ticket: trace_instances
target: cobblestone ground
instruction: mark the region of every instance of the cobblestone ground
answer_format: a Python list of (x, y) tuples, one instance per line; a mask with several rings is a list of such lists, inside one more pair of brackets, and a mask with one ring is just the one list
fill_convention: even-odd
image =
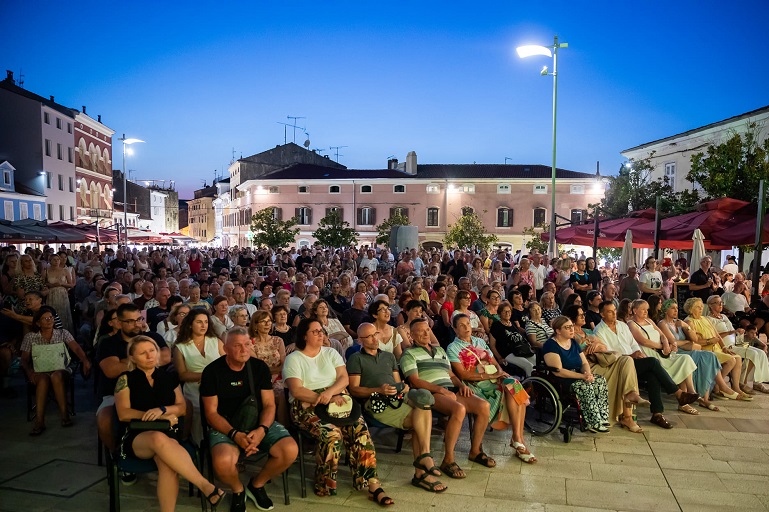
[[(498, 461), (497, 468), (488, 469), (466, 461), (469, 439), (466, 430), (461, 438), (456, 459), (468, 474), (466, 480), (443, 479), (449, 490), (437, 495), (411, 487), (412, 459), (408, 439), (401, 454), (393, 453), (394, 436), (390, 431), (374, 432), (378, 451), (379, 471), (385, 488), (397, 504), (391, 509), (413, 512), (432, 510), (450, 511), (587, 510), (697, 511), (710, 510), (764, 510), (769, 508), (769, 395), (756, 395), (754, 402), (714, 401), (721, 409), (720, 413), (700, 409), (699, 417), (677, 413), (672, 402), (665, 403), (675, 428), (667, 432), (644, 421), (648, 412), (641, 411), (639, 422), (646, 431), (638, 436), (614, 427), (609, 435), (577, 433), (568, 445), (555, 435), (526, 439), (540, 463), (526, 466), (512, 455), (508, 436), (500, 431), (487, 434), (483, 448)], [(107, 511), (109, 502), (105, 468), (97, 466), (95, 419), (96, 400), (92, 397), (92, 382), (77, 381), (75, 427), (61, 429), (53, 403), (49, 404), (46, 433), (37, 438), (27, 436), (32, 424), (26, 422), (25, 392), (19, 376), (14, 383), (20, 398), (0, 401), (0, 511)], [(278, 509), (338, 512), (339, 507), (376, 509), (364, 493), (351, 491), (348, 468), (340, 468), (338, 496), (300, 498), (298, 465), (290, 470), (291, 505), (284, 506), (279, 479), (271, 483), (268, 490)], [(122, 511), (157, 511), (154, 475), (142, 475), (135, 486), (121, 488)], [(186, 482), (182, 482), (177, 511), (200, 510), (200, 500), (186, 496)], [(441, 437), (433, 437), (435, 458), (441, 457)]]

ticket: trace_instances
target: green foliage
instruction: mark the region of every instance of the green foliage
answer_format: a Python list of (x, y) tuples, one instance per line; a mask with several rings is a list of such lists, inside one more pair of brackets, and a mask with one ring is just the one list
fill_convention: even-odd
[(760, 143), (762, 129), (754, 122), (749, 122), (745, 134), (734, 133), (726, 142), (718, 145), (712, 144), (708, 145), (706, 151), (691, 156), (691, 169), (686, 178), (700, 185), (710, 198), (730, 197), (754, 203), (758, 201), (757, 193), (760, 180), (769, 180), (769, 137)]
[(453, 225), (449, 225), (447, 233), (444, 238), (444, 247), (460, 247), (458, 248), (472, 247), (478, 249), (489, 249), (498, 241), (498, 237), (493, 234), (487, 234), (487, 231), (480, 217), (474, 212), (469, 212), (457, 218), (457, 222)]
[(391, 228), (397, 226), (406, 226), (410, 225), (409, 218), (398, 213), (385, 220), (376, 227), (378, 234), (376, 240), (377, 245), (389, 246), (390, 232)]
[(283, 249), (294, 243), (299, 230), (296, 226), (298, 221), (295, 217), (285, 221), (275, 219), (273, 213), (273, 207), (268, 207), (258, 211), (252, 217), (250, 230), (253, 234), (252, 242), (254, 247), (266, 247), (276, 249)]
[(334, 248), (347, 247), (357, 243), (357, 237), (359, 234), (351, 227), (349, 223), (343, 220), (338, 210), (333, 210), (320, 220), (317, 228), (313, 235), (322, 246)]
[(619, 262), (622, 252), (622, 248), (598, 248), (598, 259), (605, 259), (609, 264), (613, 264)]
[(543, 232), (549, 232), (549, 224), (541, 226), (543, 228), (525, 227), (522, 233), (525, 237), (532, 237), (526, 242), (525, 247), (530, 250), (536, 250), (543, 254), (547, 254), (549, 243), (543, 240), (541, 236)]

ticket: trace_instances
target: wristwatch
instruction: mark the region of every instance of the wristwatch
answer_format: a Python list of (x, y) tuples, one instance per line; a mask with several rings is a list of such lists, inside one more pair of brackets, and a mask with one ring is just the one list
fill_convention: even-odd
[(263, 424), (261, 424), (256, 428), (260, 428), (264, 429), (265, 434), (266, 436), (269, 431), (269, 427)]
[(162, 414), (166, 414), (167, 410), (166, 406), (161, 405), (159, 408), (162, 412)]

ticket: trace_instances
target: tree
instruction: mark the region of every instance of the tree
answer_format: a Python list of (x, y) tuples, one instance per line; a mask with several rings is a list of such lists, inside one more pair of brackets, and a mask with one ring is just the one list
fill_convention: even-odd
[(473, 211), (462, 215), (458, 218), (456, 223), (448, 226), (448, 231), (444, 238), (444, 246), (449, 247), (455, 246), (462, 248), (469, 247), (473, 247), (477, 249), (488, 249), (499, 240), (495, 234), (488, 234), (486, 229), (477, 213)]
[(299, 228), (295, 227), (299, 221), (294, 217), (286, 221), (280, 220), (276, 216), (274, 212), (275, 208), (268, 207), (258, 211), (252, 216), (250, 229), (253, 234), (253, 245), (257, 247), (266, 247), (274, 249), (283, 249), (294, 243), (299, 232)]
[(390, 235), (391, 228), (397, 226), (406, 226), (410, 225), (409, 217), (396, 213), (384, 221), (376, 227), (378, 234), (376, 240), (376, 244), (387, 246), (389, 245)]
[(761, 131), (755, 122), (749, 122), (745, 134), (734, 133), (726, 142), (716, 145), (710, 143), (705, 151), (691, 156), (691, 169), (687, 176), (688, 180), (700, 185), (707, 195), (712, 199), (726, 197), (757, 203), (760, 179), (769, 180), (769, 137), (761, 141)]
[(549, 224), (544, 224), (541, 228), (527, 227), (524, 228), (522, 234), (526, 237), (530, 237), (532, 238), (526, 241), (525, 247), (530, 250), (537, 250), (539, 253), (546, 254), (549, 246), (548, 242), (543, 240), (541, 236), (543, 232), (549, 232)]
[(350, 227), (349, 223), (343, 220), (338, 210), (332, 210), (318, 222), (318, 227), (313, 235), (322, 246), (337, 248), (350, 246), (357, 243), (357, 236), (360, 236), (354, 229)]
[(622, 248), (598, 248), (598, 259), (605, 259), (609, 264), (613, 264), (620, 261), (621, 256)]

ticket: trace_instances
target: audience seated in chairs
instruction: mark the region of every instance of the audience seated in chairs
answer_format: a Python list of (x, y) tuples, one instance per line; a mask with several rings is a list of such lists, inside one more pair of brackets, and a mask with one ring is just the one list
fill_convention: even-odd
[[(358, 328), (358, 339), (361, 344), (361, 350), (351, 355), (347, 363), (350, 393), (354, 398), (365, 401), (363, 408), (376, 422), (399, 429), (413, 430), (412, 446), (414, 457), (415, 474), (411, 485), (436, 493), (445, 491), (447, 487), (436, 478), (442, 475), (435, 465), (430, 451), (430, 438), (432, 426), (432, 414), (430, 409), (435, 400), (427, 390), (410, 390), (400, 379), (397, 362), (393, 354), (380, 349), (379, 333), (375, 325), (363, 322)], [(417, 396), (428, 403), (417, 404), (407, 399)], [(383, 309), (389, 313), (389, 309), (383, 304)], [(376, 300), (373, 304), (382, 303)]]
[[(231, 512), (242, 512), (246, 511), (246, 498), (251, 499), (260, 510), (271, 510), (273, 505), (264, 488), (268, 480), (282, 473), (293, 464), (298, 454), (297, 445), (284, 426), (275, 421), (276, 407), (269, 369), (264, 362), (252, 356), (251, 343), (246, 329), (236, 327), (227, 332), (224, 345), (225, 355), (205, 367), (201, 379), (200, 390), (206, 421), (210, 428), (208, 438), (214, 470), (219, 479), (233, 490)], [(251, 456), (258, 451), (269, 452), (268, 461), (258, 475), (254, 476), (244, 488), (239, 478), (237, 464), (241, 456)], [(244, 403), (250, 396), (255, 399), (248, 404)]]
[[(157, 367), (160, 360), (160, 349), (152, 338), (144, 336), (135, 336), (128, 344), (127, 350), (129, 371), (122, 373), (117, 380), (115, 391), (115, 408), (124, 432), (120, 444), (120, 458), (125, 459), (132, 457), (143, 459), (153, 459), (158, 469), (157, 493), (161, 512), (171, 512), (175, 510), (179, 487), (177, 475), (181, 475), (199, 489), (211, 505), (216, 505), (224, 498), (224, 492), (203, 477), (196, 467), (187, 451), (178, 441), (179, 420), (186, 415), (186, 404), (180, 388), (169, 374)], [(144, 422), (167, 421), (166, 428), (159, 430), (140, 430), (134, 420)]]

